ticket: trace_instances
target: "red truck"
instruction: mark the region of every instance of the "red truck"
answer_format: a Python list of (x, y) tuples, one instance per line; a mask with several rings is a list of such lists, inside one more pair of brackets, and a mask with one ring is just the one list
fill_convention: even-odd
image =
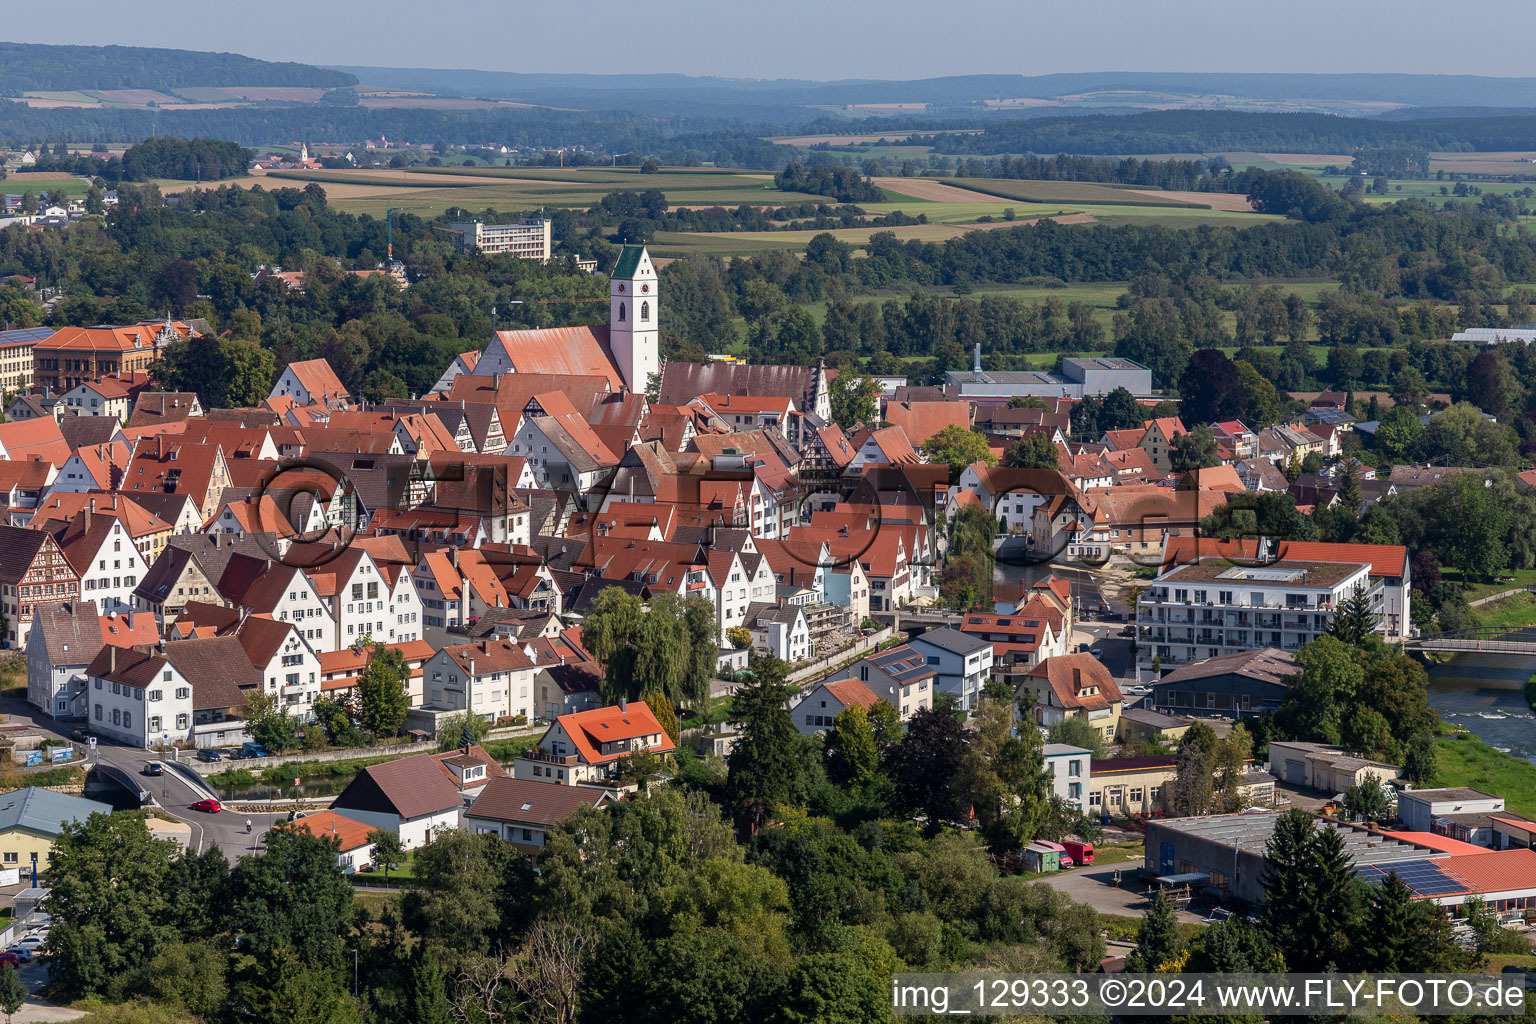
[(1070, 856), (1074, 864), (1079, 867), (1089, 865), (1094, 862), (1094, 849), (1091, 843), (1067, 841), (1063, 841), (1061, 844)]

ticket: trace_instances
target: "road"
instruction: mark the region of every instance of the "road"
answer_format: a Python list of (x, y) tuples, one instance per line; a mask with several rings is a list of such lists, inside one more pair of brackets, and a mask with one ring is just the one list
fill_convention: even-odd
[[(286, 819), (286, 814), (241, 813), (229, 810), (214, 814), (193, 810), (191, 805), (205, 796), (172, 770), (168, 769), (160, 776), (152, 777), (141, 775), (146, 762), (158, 758), (148, 752), (99, 739), (94, 756), (129, 772), (137, 774), (158, 805), (167, 815), (192, 826), (191, 849), (196, 853), (217, 845), (231, 862), (262, 848), (264, 835), (274, 822)], [(252, 822), (252, 832), (246, 833), (246, 820)]]
[[(244, 814), (226, 810), (218, 814), (209, 814), (192, 810), (190, 805), (204, 796), (169, 770), (160, 777), (141, 775), (146, 761), (156, 758), (149, 752), (99, 738), (95, 756), (139, 777), (145, 788), (150, 790), (157, 804), (166, 815), (191, 826), (191, 850), (198, 852), (215, 845), (221, 848), (230, 861), (261, 849), (265, 832), (275, 821), (286, 819), (286, 814)], [(76, 723), (61, 723), (39, 712), (23, 699), (0, 698), (0, 710), (9, 724), (25, 724), (66, 741)], [(77, 747), (85, 757), (84, 764), (92, 760), (91, 752), (81, 743)], [(244, 829), (247, 818), (252, 821), (253, 831), (248, 835)]]

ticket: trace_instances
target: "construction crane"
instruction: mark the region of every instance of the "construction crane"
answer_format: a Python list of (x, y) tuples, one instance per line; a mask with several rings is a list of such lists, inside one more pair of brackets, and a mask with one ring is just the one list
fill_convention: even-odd
[(393, 212), (404, 210), (419, 209), (422, 207), (416, 206), (409, 207), (386, 207), (386, 214), (387, 260), (391, 266), (393, 264), (392, 247), (392, 218)]

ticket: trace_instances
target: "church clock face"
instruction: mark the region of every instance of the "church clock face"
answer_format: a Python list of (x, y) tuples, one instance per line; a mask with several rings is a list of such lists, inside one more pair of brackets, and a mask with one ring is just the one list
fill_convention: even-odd
[(642, 292), (648, 293), (649, 289), (649, 284), (642, 284)]
[(621, 283), (618, 286), (618, 291), (623, 292), (626, 290), (625, 284)]

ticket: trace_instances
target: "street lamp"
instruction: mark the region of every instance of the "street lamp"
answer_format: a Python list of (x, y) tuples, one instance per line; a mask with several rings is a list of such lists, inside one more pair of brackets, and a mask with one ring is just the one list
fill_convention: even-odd
[[(497, 307), (493, 304), (491, 311), (493, 323), (493, 334), (496, 330), (497, 314)], [(524, 304), (522, 300), (508, 300), (506, 304), (511, 305), (520, 305)]]

